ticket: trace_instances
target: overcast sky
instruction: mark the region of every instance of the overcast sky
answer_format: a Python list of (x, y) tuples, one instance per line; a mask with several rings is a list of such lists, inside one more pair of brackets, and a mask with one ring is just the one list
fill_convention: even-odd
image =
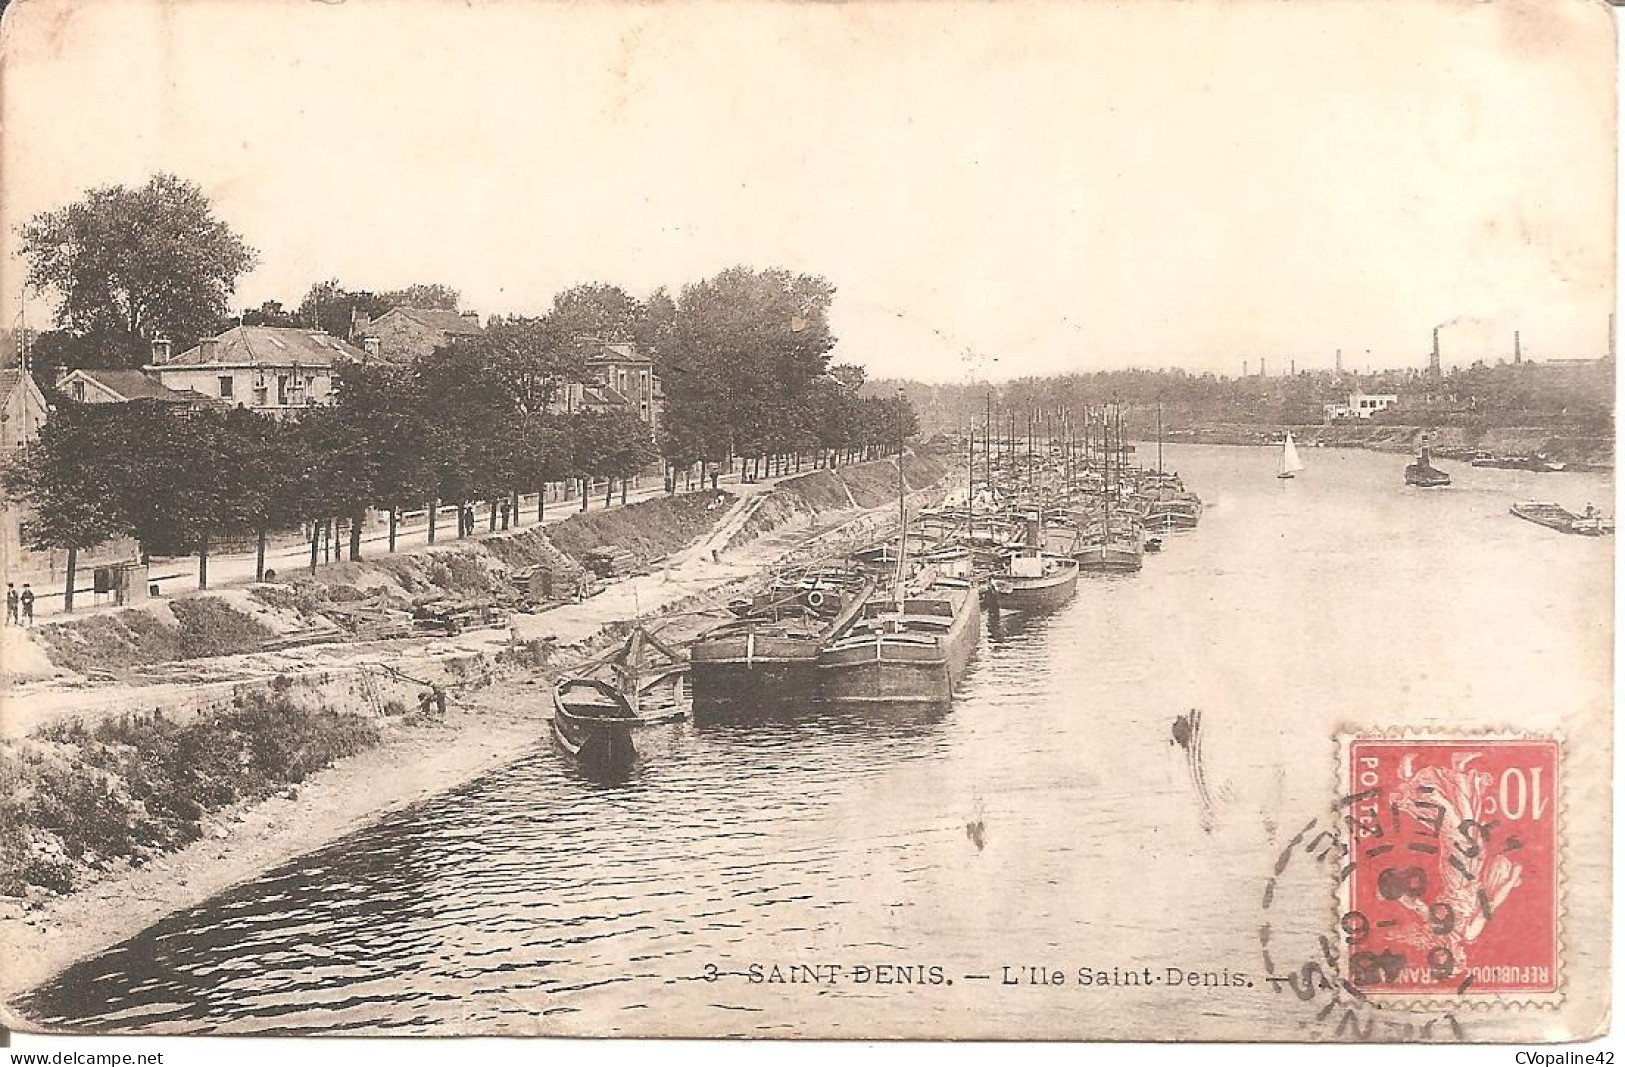
[(105, 183), (140, 183), (160, 169), (197, 181), (262, 260), (239, 285), (238, 305), (297, 301), (312, 281), (334, 276), (359, 289), (444, 281), (478, 312), (540, 312), (560, 287), (611, 280), (640, 295), (741, 263), (823, 274), (835, 284), (839, 355), (881, 373), (941, 380), (1133, 365), (1239, 372), (1242, 359), (1329, 366), (1338, 346), (1351, 367), (1425, 364), (1431, 327), (1442, 322), (1446, 364), (1509, 354), (1514, 327), (1532, 357), (1602, 354), (1613, 293), (1614, 39), (1603, 5), (1585, 0), (1257, 2), (978, 4), (611, 4), (418, 0), (179, 0), (22, 0), (6, 12), (3, 70), (3, 204), (7, 257), (0, 269), (0, 304), (13, 322), (21, 278), (12, 227)]

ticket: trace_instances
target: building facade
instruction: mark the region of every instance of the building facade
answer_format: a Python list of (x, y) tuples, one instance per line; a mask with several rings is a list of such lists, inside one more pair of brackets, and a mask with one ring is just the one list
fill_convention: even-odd
[(81, 369), (59, 372), (55, 385), (60, 394), (75, 402), (99, 404), (150, 401), (171, 408), (179, 414), (210, 408), (220, 409), (225, 406), (219, 401), (190, 390), (180, 391), (165, 386), (156, 375), (137, 369)]
[(171, 358), (167, 340), (153, 341), (153, 361), (143, 369), (171, 391), (196, 392), (221, 403), (285, 418), (307, 408), (332, 403), (335, 370), (347, 362), (365, 362), (368, 356), (362, 350), (320, 330), (240, 325)]
[(480, 335), (483, 331), (477, 313), (403, 307), (393, 308), (375, 320), (360, 311), (353, 315), (350, 341), (370, 354), (390, 362), (405, 363), (427, 356), (456, 340)]
[(634, 344), (593, 341), (585, 363), (592, 381), (612, 393), (612, 399), (638, 414), (650, 427), (651, 435), (657, 437), (660, 427), (664, 398), (652, 357), (640, 352)]
[(1398, 394), (1372, 394), (1361, 392), (1354, 392), (1349, 394), (1347, 401), (1323, 405), (1323, 410), (1326, 421), (1345, 419), (1367, 419), (1399, 402)]

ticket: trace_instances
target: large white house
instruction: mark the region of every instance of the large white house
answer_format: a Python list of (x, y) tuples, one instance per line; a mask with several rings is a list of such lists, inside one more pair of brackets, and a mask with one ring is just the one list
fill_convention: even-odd
[(1362, 392), (1352, 392), (1345, 403), (1331, 403), (1323, 406), (1326, 421), (1341, 419), (1368, 419), (1379, 412), (1397, 403), (1399, 399), (1398, 394), (1370, 394)]
[(331, 403), (335, 369), (346, 362), (365, 362), (368, 357), (362, 350), (320, 330), (258, 326), (237, 326), (172, 358), (168, 340), (154, 340), (152, 362), (143, 368), (171, 390), (196, 392), (232, 407), (242, 407), (284, 417), (308, 407)]

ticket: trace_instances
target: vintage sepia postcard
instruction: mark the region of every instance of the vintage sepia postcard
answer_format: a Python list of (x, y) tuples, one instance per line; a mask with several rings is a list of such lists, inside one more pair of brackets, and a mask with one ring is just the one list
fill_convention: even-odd
[(1056, 2), (353, 0), (12, 0), (0, 19), (0, 840), (0, 1019), (20, 1048), (50, 1049), (75, 1035), (460, 1036), (1546, 1044), (1606, 1035), (1612, 978), (1617, 116), (1615, 14), (1596, 0), (1163, 0)]

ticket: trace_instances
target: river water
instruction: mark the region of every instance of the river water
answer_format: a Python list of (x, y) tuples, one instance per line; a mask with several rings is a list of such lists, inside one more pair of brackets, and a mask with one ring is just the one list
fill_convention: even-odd
[[(47, 1026), (225, 1033), (330, 1032), (814, 1036), (1330, 1037), (1328, 1025), (1263, 973), (1261, 892), (1285, 841), (1336, 799), (1335, 736), (1340, 729), (1505, 730), (1561, 734), (1566, 782), (1563, 869), (1569, 1026), (1595, 1017), (1606, 969), (1612, 540), (1562, 536), (1510, 517), (1507, 505), (1528, 496), (1613, 508), (1606, 476), (1477, 470), (1446, 462), (1456, 485), (1438, 492), (1403, 487), (1404, 456), (1306, 449), (1307, 471), (1289, 484), (1275, 480), (1272, 449), (1169, 446), (1167, 463), (1210, 504), (1199, 530), (1171, 536), (1138, 576), (1084, 580), (1074, 601), (1048, 618), (986, 636), (957, 701), (945, 712), (811, 712), (766, 724), (665, 728), (656, 757), (624, 785), (592, 785), (544, 744), (495, 774), (412, 808), (168, 920), (65, 973), (17, 1007)], [(1297, 967), (1329, 925), (1326, 889), (1284, 878), (1270, 915), (1279, 970)], [(1077, 970), (1207, 971), (1208, 986), (1079, 987)], [(1173, 719), (1196, 708), (1202, 713), (1201, 783), (1171, 733)], [(754, 983), (775, 965), (841, 965), (839, 983)], [(1065, 984), (1004, 984), (1005, 967), (1062, 971)], [(853, 980), (877, 964), (913, 967), (908, 984)], [(1467, 1022), (1472, 1037), (1505, 1035), (1512, 1012)]]

